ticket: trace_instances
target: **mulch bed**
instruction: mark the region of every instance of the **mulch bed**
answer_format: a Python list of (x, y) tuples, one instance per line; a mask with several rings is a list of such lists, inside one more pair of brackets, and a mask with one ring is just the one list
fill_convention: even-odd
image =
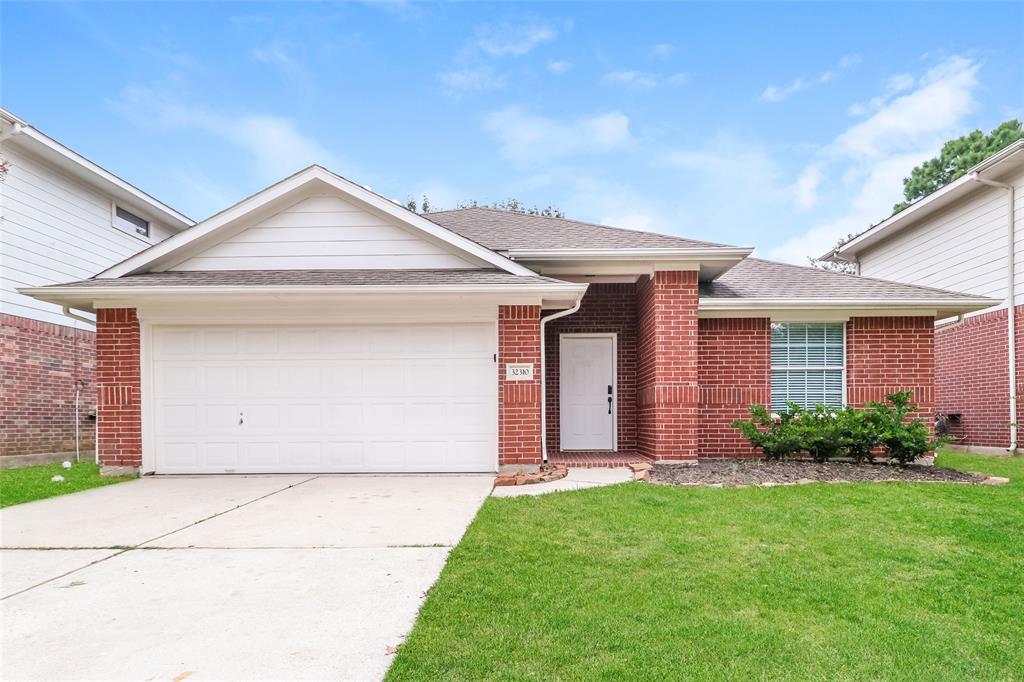
[(883, 481), (980, 483), (989, 477), (941, 467), (913, 465), (901, 466), (884, 463), (858, 464), (847, 462), (818, 463), (806, 461), (716, 460), (702, 460), (698, 465), (655, 464), (650, 472), (650, 482), (681, 486), (705, 486), (726, 487), (798, 484), (818, 482), (878, 482)]

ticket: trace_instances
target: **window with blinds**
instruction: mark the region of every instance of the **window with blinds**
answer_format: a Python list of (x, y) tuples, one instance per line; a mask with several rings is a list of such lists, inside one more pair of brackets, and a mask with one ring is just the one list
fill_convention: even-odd
[(787, 402), (791, 401), (808, 408), (821, 404), (838, 408), (844, 405), (845, 338), (844, 323), (772, 323), (771, 345), (772, 410), (778, 412), (786, 410)]

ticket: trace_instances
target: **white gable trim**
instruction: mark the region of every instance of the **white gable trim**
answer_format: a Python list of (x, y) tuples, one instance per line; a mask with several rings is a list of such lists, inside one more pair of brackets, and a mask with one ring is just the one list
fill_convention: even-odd
[(420, 233), (450, 245), (456, 250), (476, 260), (516, 275), (535, 276), (533, 271), (434, 223), (379, 195), (318, 166), (312, 166), (275, 184), (182, 232), (98, 274), (98, 279), (108, 279), (160, 269), (185, 260), (196, 252), (219, 242), (218, 235), (238, 225), (240, 221), (253, 213), (279, 205), (282, 209), (291, 197), (312, 183), (319, 182), (342, 193), (346, 196), (394, 219)]

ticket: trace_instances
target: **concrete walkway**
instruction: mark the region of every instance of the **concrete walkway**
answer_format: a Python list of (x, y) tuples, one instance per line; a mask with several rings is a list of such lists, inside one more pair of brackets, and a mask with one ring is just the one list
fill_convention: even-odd
[(1, 678), (24, 680), (91, 679), (178, 680), (229, 679), (380, 679), (391, 661), (386, 648), (399, 644), (411, 628), (425, 593), (436, 579), (447, 557), (491, 489), (492, 476), (224, 476), (220, 477), (154, 477), (0, 510)]
[(514, 486), (504, 486), (494, 488), (492, 495), (496, 497), (512, 497), (524, 495), (538, 495), (548, 493), (575, 490), (609, 485), (626, 482), (633, 479), (632, 471), (627, 468), (570, 468), (564, 478), (552, 482)]

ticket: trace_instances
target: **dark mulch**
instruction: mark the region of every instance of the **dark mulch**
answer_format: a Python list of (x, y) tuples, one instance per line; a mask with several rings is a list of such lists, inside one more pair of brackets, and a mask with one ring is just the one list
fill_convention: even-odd
[(689, 485), (740, 486), (818, 482), (867, 482), (890, 481), (921, 482), (933, 481), (978, 483), (987, 477), (957, 470), (934, 466), (901, 466), (885, 463), (857, 464), (849, 462), (816, 463), (809, 461), (717, 460), (703, 460), (697, 465), (655, 464), (649, 475), (652, 482), (681, 486)]

